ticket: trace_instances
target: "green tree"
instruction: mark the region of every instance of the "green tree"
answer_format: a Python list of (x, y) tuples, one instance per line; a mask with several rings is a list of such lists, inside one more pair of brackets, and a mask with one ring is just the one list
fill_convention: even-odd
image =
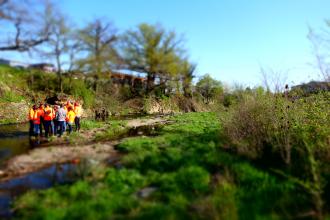
[(150, 93), (155, 87), (155, 81), (156, 77), (159, 77), (160, 83), (162, 85), (166, 84), (166, 81), (178, 72), (180, 57), (182, 57), (184, 51), (182, 47), (181, 40), (174, 31), (166, 31), (165, 29), (158, 25), (140, 24), (136, 29), (130, 30), (123, 35), (122, 42), (123, 55), (126, 66), (129, 69), (138, 72), (147, 74), (147, 93)]
[(206, 74), (197, 82), (196, 87), (197, 92), (203, 97), (205, 103), (208, 104), (209, 104), (210, 101), (215, 98), (219, 95), (223, 93), (223, 87), (221, 82), (214, 79), (208, 74)]
[(97, 91), (98, 85), (100, 78), (107, 76), (111, 75), (111, 71), (118, 62), (118, 56), (115, 43), (117, 42), (116, 30), (111, 23), (107, 22), (103, 19), (96, 19), (88, 24), (86, 27), (79, 31), (79, 39), (81, 43), (81, 53), (85, 55), (84, 57), (80, 58), (77, 62), (80, 69), (84, 71), (93, 75), (94, 79), (94, 90)]
[(183, 93), (185, 97), (192, 97), (192, 88), (191, 90), (192, 85), (192, 81), (195, 76), (194, 75), (195, 70), (197, 65), (193, 63), (191, 63), (187, 60), (184, 60), (181, 66), (182, 66), (181, 75), (182, 73), (182, 83)]

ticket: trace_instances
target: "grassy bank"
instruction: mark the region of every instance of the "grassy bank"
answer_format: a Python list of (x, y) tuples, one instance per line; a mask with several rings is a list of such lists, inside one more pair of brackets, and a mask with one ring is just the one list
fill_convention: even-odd
[(137, 137), (128, 139), (116, 147), (124, 154), (120, 168), (101, 168), (95, 169), (72, 185), (59, 186), (48, 190), (30, 192), (18, 199), (15, 204), (18, 219), (160, 219), (275, 219), (296, 217), (310, 210), (311, 206), (308, 195), (293, 181), (278, 176), (264, 169), (259, 169), (248, 161), (226, 152), (220, 149), (224, 145), (223, 130), (217, 116), (212, 113), (191, 113), (172, 117), (173, 124), (164, 126), (156, 137)]
[(36, 70), (23, 70), (7, 66), (0, 65), (0, 124), (18, 123), (27, 121), (28, 110), (33, 103), (45, 102), (46, 98), (52, 97), (56, 96), (64, 101), (67, 99), (79, 100), (83, 104), (83, 108), (86, 109), (85, 116), (92, 117), (94, 110), (98, 110), (107, 109), (111, 114), (118, 115), (125, 115), (134, 113), (163, 114), (176, 112), (199, 111), (210, 109), (197, 97), (193, 99), (187, 98), (181, 94), (166, 96), (142, 95), (132, 94), (129, 87), (125, 86), (114, 86), (110, 79), (105, 79), (98, 92), (94, 91), (92, 83), (82, 77), (76, 77), (66, 74), (63, 75), (63, 92), (60, 92), (59, 87), (58, 78), (55, 73), (48, 73)]

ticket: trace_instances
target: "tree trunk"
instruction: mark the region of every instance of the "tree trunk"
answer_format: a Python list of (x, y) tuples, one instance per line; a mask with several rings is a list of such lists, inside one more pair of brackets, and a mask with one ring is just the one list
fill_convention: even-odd
[(58, 77), (58, 89), (62, 94), (63, 92), (63, 81), (62, 76), (60, 72), (57, 73)]
[(147, 89), (147, 94), (148, 94), (153, 90), (154, 86), (155, 75), (152, 73), (148, 73), (147, 78), (147, 87), (146, 91)]

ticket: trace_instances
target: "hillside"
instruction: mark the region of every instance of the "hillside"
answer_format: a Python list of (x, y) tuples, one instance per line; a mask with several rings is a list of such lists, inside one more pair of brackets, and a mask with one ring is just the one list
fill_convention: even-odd
[(203, 111), (208, 110), (211, 106), (203, 104), (202, 100), (195, 98), (194, 99), (186, 98), (182, 95), (178, 95), (157, 97), (132, 94), (130, 87), (126, 85), (120, 86), (112, 84), (109, 79), (104, 79), (104, 84), (101, 91), (95, 92), (92, 88), (91, 83), (87, 77), (73, 77), (67, 74), (63, 74), (63, 93), (58, 92), (58, 79), (56, 74), (44, 72), (37, 70), (21, 69), (0, 65), (0, 124), (5, 124), (25, 122), (27, 119), (28, 108), (35, 103), (45, 102), (46, 98), (55, 97), (63, 101), (69, 100), (77, 100), (82, 103), (86, 113), (84, 117), (93, 117), (94, 110), (106, 108), (113, 115), (139, 114), (143, 113), (152, 114), (166, 114), (176, 112)]
[(17, 122), (21, 122), (27, 119), (27, 115), (28, 107), (31, 102), (30, 90), (27, 82), (28, 72), (13, 68), (5, 66), (0, 66), (0, 124), (13, 123)]

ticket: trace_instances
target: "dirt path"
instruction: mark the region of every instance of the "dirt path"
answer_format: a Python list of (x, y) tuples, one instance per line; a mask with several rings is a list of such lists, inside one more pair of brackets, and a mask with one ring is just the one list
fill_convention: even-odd
[(137, 127), (146, 126), (162, 123), (164, 123), (168, 121), (167, 119), (159, 117), (155, 117), (157, 118), (143, 119), (134, 119), (130, 120), (127, 122), (127, 126), (132, 128), (133, 127)]
[[(91, 143), (90, 139), (98, 132), (104, 130), (104, 128), (100, 128), (87, 131), (81, 133), (88, 142), (77, 146), (65, 145), (65, 141), (58, 140), (52, 141), (52, 146), (37, 148), (30, 151), (26, 154), (16, 156), (8, 161), (5, 168), (0, 171), (0, 181), (6, 180), (39, 170), (56, 163), (66, 163), (71, 162), (78, 163), (80, 159), (85, 158), (101, 161), (103, 161), (109, 158), (115, 158), (119, 156), (118, 152), (113, 147), (121, 141), (121, 140)], [(128, 129), (137, 127), (157, 125), (168, 122), (167, 118), (157, 117), (158, 118), (142, 119), (136, 119), (128, 120), (126, 126)]]

